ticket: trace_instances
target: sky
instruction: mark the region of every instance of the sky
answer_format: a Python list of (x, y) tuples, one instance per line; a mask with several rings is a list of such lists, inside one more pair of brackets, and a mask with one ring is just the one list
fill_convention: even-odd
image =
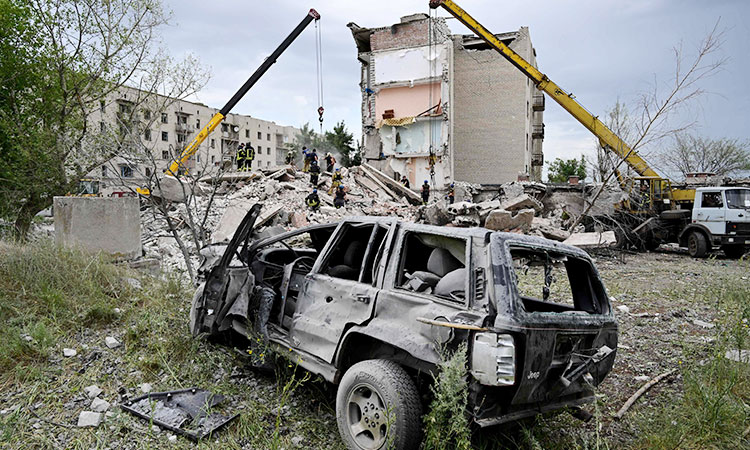
[[(540, 70), (578, 100), (588, 111), (603, 117), (618, 101), (634, 109), (641, 94), (655, 88), (664, 91), (675, 70), (674, 48), (681, 45), (686, 59), (691, 61), (702, 39), (717, 25), (723, 32), (723, 45), (713, 57), (727, 59), (719, 72), (701, 83), (706, 93), (672, 120), (674, 126), (695, 121), (694, 132), (706, 137), (750, 140), (750, 91), (742, 89), (750, 68), (750, 0), (715, 0), (710, 2), (694, 0), (536, 0), (532, 5), (526, 0), (456, 0), (459, 5), (493, 33), (509, 32), (528, 25)], [(382, 0), (375, 2), (332, 0), (306, 2), (287, 0), (269, 2), (222, 0), (211, 2), (192, 0), (165, 0), (165, 6), (173, 11), (171, 25), (162, 30), (163, 45), (175, 58), (192, 54), (210, 71), (211, 79), (193, 100), (220, 108), (313, 7), (321, 14), (320, 28), (322, 43), (324, 130), (329, 130), (342, 119), (356, 140), (360, 139), (360, 69), (355, 44), (346, 23), (353, 22), (363, 27), (380, 27), (398, 23), (401, 16), (428, 11), (428, 0)], [(298, 127), (307, 122), (318, 128), (315, 29), (312, 23), (236, 106), (234, 112)], [(594, 154), (595, 138), (553, 101), (547, 101), (544, 116), (545, 128), (544, 151), (546, 162)], [(452, 18), (447, 21), (454, 34), (470, 34), (469, 30)]]

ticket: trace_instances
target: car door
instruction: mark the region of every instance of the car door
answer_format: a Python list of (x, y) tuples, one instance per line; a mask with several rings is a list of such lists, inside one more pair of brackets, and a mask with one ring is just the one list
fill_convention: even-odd
[[(353, 325), (362, 324), (372, 316), (373, 309), (379, 290), (372, 281), (363, 282), (362, 271), (368, 267), (364, 260), (374, 258), (381, 243), (385, 242), (393, 231), (393, 223), (387, 224), (385, 233), (381, 233), (377, 240), (372, 239), (380, 225), (375, 221), (371, 222), (343, 222), (329, 241), (310, 274), (306, 275), (292, 323), (290, 337), (293, 345), (328, 362), (332, 362), (337, 346), (344, 331)], [(332, 275), (336, 252), (356, 241), (351, 239), (352, 231), (358, 227), (371, 228), (371, 236), (367, 238), (364, 255), (355, 259), (359, 262), (356, 274), (351, 278)], [(354, 235), (364, 236), (364, 232)]]
[(695, 210), (697, 222), (702, 224), (708, 228), (711, 233), (715, 235), (720, 235), (725, 233), (725, 216), (724, 199), (721, 190), (715, 191), (704, 191), (700, 192), (700, 206)]

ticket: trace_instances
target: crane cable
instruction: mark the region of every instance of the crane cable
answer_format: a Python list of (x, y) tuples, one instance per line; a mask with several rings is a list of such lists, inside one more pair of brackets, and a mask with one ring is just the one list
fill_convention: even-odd
[(323, 87), (322, 64), (322, 45), (320, 19), (315, 19), (316, 40), (315, 44), (316, 52), (316, 62), (317, 94), (317, 99), (319, 106), (317, 110), (319, 116), (320, 134), (323, 135), (323, 115), (324, 111), (323, 102)]
[(433, 39), (433, 14), (437, 16), (436, 11), (430, 8), (428, 19), (428, 53), (429, 75), (430, 79), (429, 84), (429, 108), (427, 125), (429, 128), (429, 160), (428, 158), (430, 180), (433, 187), (436, 185), (435, 178), (435, 166), (437, 158), (434, 142), (435, 142), (435, 136), (433, 122), (434, 118), (432, 109), (434, 105), (433, 102), (433, 87), (434, 79), (437, 75), (436, 70), (436, 65), (434, 60), (436, 57), (436, 44)]

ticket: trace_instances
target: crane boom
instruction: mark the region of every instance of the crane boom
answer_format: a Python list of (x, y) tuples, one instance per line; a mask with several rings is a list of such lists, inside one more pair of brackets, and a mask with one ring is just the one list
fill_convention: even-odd
[(508, 60), (512, 64), (535, 83), (538, 89), (546, 93), (600, 140), (603, 146), (610, 149), (627, 163), (638, 174), (645, 177), (662, 178), (642, 158), (600, 120), (589, 112), (568, 93), (496, 37), (464, 10), (451, 0), (430, 0), (430, 8), (442, 7)]
[[(213, 131), (225, 118), (232, 109), (277, 60), (278, 58), (304, 30), (313, 20), (319, 20), (321, 16), (315, 9), (310, 9), (308, 13), (303, 19), (295, 28), (274, 51), (256, 70), (241, 87), (219, 111), (210, 120), (205, 126), (182, 151), (179, 157), (175, 159), (165, 171), (165, 175), (177, 177), (185, 162), (198, 151), (199, 147)], [(138, 192), (145, 195), (149, 194), (148, 189), (137, 189)]]

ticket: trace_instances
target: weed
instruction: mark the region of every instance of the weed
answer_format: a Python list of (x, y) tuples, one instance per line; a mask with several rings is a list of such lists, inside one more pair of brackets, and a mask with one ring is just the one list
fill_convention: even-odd
[(434, 396), (428, 413), (424, 418), (425, 429), (424, 448), (437, 450), (450, 449), (471, 449), (471, 438), (467, 413), (468, 388), (466, 363), (467, 353), (466, 343), (462, 343), (451, 355), (444, 351), (442, 361), (439, 365), (439, 372), (435, 378), (431, 389)]

